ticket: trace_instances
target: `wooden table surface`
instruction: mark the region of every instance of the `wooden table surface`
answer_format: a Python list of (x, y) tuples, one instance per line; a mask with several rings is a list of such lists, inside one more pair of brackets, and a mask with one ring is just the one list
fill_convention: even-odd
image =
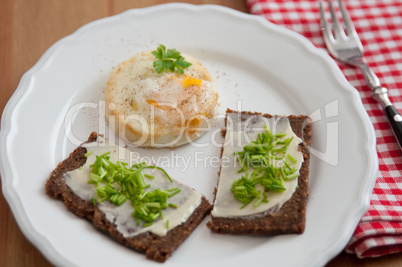
[[(60, 39), (72, 33), (80, 27), (94, 20), (120, 13), (128, 9), (145, 7), (174, 1), (153, 0), (33, 0), (0, 0), (0, 117), (7, 102), (17, 87), (22, 75), (32, 67), (49, 47)], [(52, 266), (47, 260), (25, 237), (20, 230), (5, 199), (1, 193), (0, 198), (0, 266)], [(361, 260), (352, 255), (342, 252), (326, 265), (328, 266), (402, 266), (402, 253), (370, 259)], [(194, 4), (216, 4), (225, 6), (248, 13), (248, 9), (244, 0), (189, 0), (184, 2)]]

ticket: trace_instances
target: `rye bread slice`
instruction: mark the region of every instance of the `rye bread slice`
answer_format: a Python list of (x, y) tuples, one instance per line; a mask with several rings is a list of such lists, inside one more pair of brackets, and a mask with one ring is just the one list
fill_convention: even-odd
[[(65, 203), (66, 208), (78, 216), (89, 219), (96, 228), (109, 235), (122, 244), (146, 255), (146, 258), (159, 262), (165, 262), (172, 254), (196, 228), (210, 212), (211, 206), (207, 199), (203, 195), (201, 203), (184, 223), (168, 231), (166, 235), (161, 237), (150, 232), (141, 233), (135, 236), (126, 238), (116, 229), (115, 225), (107, 220), (104, 213), (97, 208), (90, 200), (85, 200), (77, 196), (68, 186), (63, 179), (64, 173), (74, 170), (83, 165), (86, 161), (85, 153), (88, 152), (86, 148), (79, 146), (70, 154), (68, 158), (61, 162), (51, 174), (45, 185), (46, 194), (53, 198), (61, 200)], [(89, 137), (87, 142), (96, 142), (98, 135), (94, 131)]]
[[(300, 234), (304, 232), (306, 221), (306, 205), (308, 194), (309, 166), (310, 162), (310, 154), (309, 150), (312, 132), (311, 127), (311, 120), (308, 116), (300, 115), (299, 116), (291, 115), (287, 117), (294, 133), (304, 141), (299, 146), (300, 151), (303, 153), (304, 161), (301, 167), (298, 179), (298, 186), (296, 190), (288, 201), (284, 203), (278, 211), (274, 212), (235, 217), (215, 217), (211, 215), (211, 219), (206, 225), (214, 232), (224, 234), (268, 235), (291, 234)], [(229, 113), (239, 113), (247, 115), (254, 115), (263, 116), (268, 118), (275, 117), (282, 117), (268, 114), (263, 114), (255, 112), (239, 112), (227, 109), (225, 123)], [(221, 132), (225, 137), (226, 128)], [(221, 157), (223, 153), (224, 147), (221, 148)]]

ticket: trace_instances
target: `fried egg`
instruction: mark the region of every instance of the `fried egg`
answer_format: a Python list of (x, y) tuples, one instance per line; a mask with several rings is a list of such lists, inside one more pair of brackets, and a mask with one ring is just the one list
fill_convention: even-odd
[(112, 72), (107, 83), (105, 97), (107, 118), (118, 134), (126, 140), (138, 146), (145, 147), (176, 147), (190, 142), (197, 139), (210, 128), (211, 120), (215, 114), (218, 99), (218, 95), (212, 75), (198, 60), (188, 55), (182, 54), (186, 61), (191, 62), (191, 66), (184, 70), (183, 75), (176, 72), (163, 72), (158, 74), (152, 63), (157, 60), (151, 51), (144, 51), (119, 64)]

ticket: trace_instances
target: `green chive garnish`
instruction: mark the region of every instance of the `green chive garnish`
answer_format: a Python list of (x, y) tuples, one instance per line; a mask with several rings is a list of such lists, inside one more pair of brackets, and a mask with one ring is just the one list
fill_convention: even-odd
[(288, 154), (287, 153), (287, 158), (293, 162), (294, 163), (298, 162), (297, 161), (292, 155)]
[(93, 152), (92, 150), (88, 151), (84, 156), (86, 157), (90, 156)]
[[(171, 183), (171, 179), (164, 169), (156, 166), (148, 166), (144, 163), (133, 164), (130, 168), (127, 163), (118, 161), (114, 163), (110, 161), (110, 151), (99, 156), (96, 156), (96, 160), (90, 167), (92, 168), (88, 182), (89, 183), (96, 185), (96, 197), (91, 199), (94, 205), (107, 200), (114, 205), (119, 206), (129, 200), (134, 208), (132, 215), (139, 225), (143, 224), (143, 228), (149, 226), (159, 217), (163, 218), (162, 210), (172, 205), (166, 201), (171, 197), (179, 193), (180, 189), (176, 188), (165, 190), (158, 189), (152, 190), (145, 190), (151, 186), (145, 182), (144, 177), (154, 180), (154, 176), (147, 174), (142, 174), (143, 169), (150, 168), (157, 169), (163, 172)], [(91, 151), (84, 155), (89, 155), (93, 152)]]
[[(257, 138), (248, 145), (244, 146), (242, 151), (233, 152), (240, 165), (239, 173), (246, 172), (239, 179), (233, 182), (231, 190), (235, 198), (244, 204), (240, 207), (243, 208), (255, 200), (254, 207), (257, 207), (263, 203), (268, 203), (266, 192), (282, 192), (286, 189), (283, 182), (297, 178), (299, 174), (296, 168), (290, 166), (286, 159), (289, 159), (294, 165), (297, 161), (294, 157), (287, 153), (287, 149), (294, 138), (286, 138), (286, 133), (280, 132), (276, 134), (272, 134), (267, 125), (264, 125), (265, 132), (259, 133)], [(273, 165), (273, 160), (282, 160), (284, 166), (278, 167)], [(254, 169), (250, 175), (247, 171), (250, 167)], [(261, 185), (263, 189), (257, 190), (256, 185)]]
[(144, 174), (145, 177), (149, 179), (154, 179), (154, 176), (148, 174)]
[(294, 172), (294, 173), (288, 175), (284, 177), (284, 180), (292, 180), (296, 178), (298, 178), (299, 174), (298, 172)]

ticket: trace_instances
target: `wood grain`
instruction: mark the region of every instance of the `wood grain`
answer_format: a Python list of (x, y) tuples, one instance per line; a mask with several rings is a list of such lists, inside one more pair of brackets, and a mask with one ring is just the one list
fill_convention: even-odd
[[(7, 102), (17, 87), (22, 75), (32, 67), (49, 47), (60, 39), (72, 33), (80, 27), (94, 20), (120, 13), (131, 8), (138, 8), (171, 2), (166, 0), (138, 0), (134, 1), (122, 0), (34, 0), (0, 0), (0, 117)], [(0, 266), (42, 266), (52, 266), (42, 254), (28, 241), (19, 228), (2, 193), (0, 199)], [(342, 252), (326, 265), (330, 267), (351, 266), (402, 266), (402, 254), (391, 255), (378, 258), (361, 260), (352, 255)], [(192, 0), (190, 1), (174, 1), (195, 4), (215, 4), (230, 7), (243, 12), (248, 12), (247, 6), (244, 0)]]

